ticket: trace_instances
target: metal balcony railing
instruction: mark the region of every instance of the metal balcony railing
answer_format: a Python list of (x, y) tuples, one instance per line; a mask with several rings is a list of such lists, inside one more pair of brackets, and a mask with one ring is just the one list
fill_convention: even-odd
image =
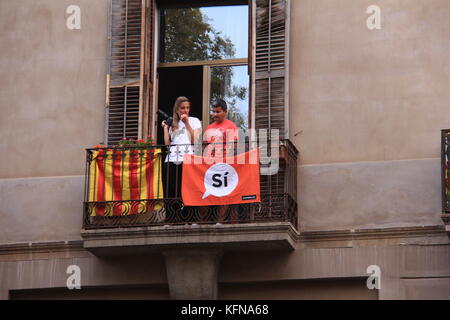
[[(297, 229), (297, 150), (289, 140), (282, 140), (277, 142), (269, 141), (265, 156), (261, 151), (261, 171), (260, 180), (261, 202), (223, 206), (188, 207), (183, 205), (181, 191), (178, 187), (181, 174), (178, 170), (172, 170), (165, 161), (170, 150), (168, 146), (122, 147), (95, 148), (87, 149), (83, 219), (83, 228), (88, 229), (195, 224), (217, 224), (272, 222), (290, 222)], [(264, 161), (275, 157), (278, 162), (278, 170), (270, 175), (266, 175), (271, 164)], [(110, 183), (109, 187), (98, 183), (99, 179), (105, 179), (105, 175), (109, 175)], [(116, 163), (108, 173), (101, 173), (100, 167), (106, 168), (108, 163)], [(248, 142), (240, 149), (247, 151), (256, 145)], [(113, 185), (122, 181), (119, 193)], [(143, 181), (152, 181), (152, 186), (146, 185)], [(153, 179), (146, 176), (150, 170)], [(234, 142), (234, 148), (240, 150)], [(144, 169), (146, 163), (150, 164)]]
[(450, 129), (445, 129), (447, 130), (442, 130), (441, 146), (441, 150), (442, 184), (442, 206), (443, 214), (450, 214), (450, 171), (449, 167), (450, 161)]

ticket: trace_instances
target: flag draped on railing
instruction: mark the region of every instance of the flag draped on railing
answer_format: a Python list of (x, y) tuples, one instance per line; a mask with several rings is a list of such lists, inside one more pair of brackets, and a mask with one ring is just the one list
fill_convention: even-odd
[(118, 149), (101, 149), (93, 151), (89, 168), (90, 172), (89, 187), (89, 202), (92, 207), (91, 216), (119, 216), (150, 212), (162, 208), (162, 201), (152, 201), (155, 199), (163, 199), (163, 188), (161, 176), (161, 149), (132, 149), (128, 150)]

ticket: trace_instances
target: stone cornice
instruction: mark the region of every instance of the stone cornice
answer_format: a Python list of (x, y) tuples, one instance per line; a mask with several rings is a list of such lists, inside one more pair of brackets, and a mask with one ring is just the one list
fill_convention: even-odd
[(4, 244), (0, 244), (0, 255), (5, 254), (29, 253), (52, 252), (70, 251), (79, 250), (84, 250), (82, 240), (74, 240), (70, 241), (59, 241), (37, 242), (27, 242)]
[(300, 233), (299, 241), (302, 242), (317, 241), (350, 240), (364, 240), (391, 239), (402, 238), (425, 237), (441, 237), (445, 235), (445, 227), (441, 225), (437, 225), (433, 226), (409, 227), (378, 228), (368, 229), (331, 230), (311, 231), (304, 231)]
[[(104, 240), (112, 239), (116, 240), (125, 239), (132, 237), (167, 237), (172, 238), (174, 244), (181, 237), (191, 236), (195, 237), (202, 236), (211, 237), (209, 236), (220, 235), (230, 237), (239, 235), (243, 239), (248, 237), (248, 241), (255, 240), (254, 236), (260, 234), (269, 233), (276, 234), (280, 232), (285, 234), (297, 243), (302, 243), (326, 241), (374, 240), (407, 238), (434, 237), (442, 237), (446, 235), (445, 226), (441, 225), (434, 226), (414, 227), (342, 230), (303, 231), (299, 234), (292, 226), (288, 227), (285, 225), (281, 226), (276, 224), (252, 224), (224, 225), (219, 227), (209, 226), (185, 226), (142, 228), (87, 230), (82, 230), (82, 235), (91, 239)], [(0, 244), (0, 255), (7, 254), (36, 253), (41, 252), (84, 251), (83, 240), (66, 241), (28, 242)], [(179, 243), (183, 244), (184, 240)]]

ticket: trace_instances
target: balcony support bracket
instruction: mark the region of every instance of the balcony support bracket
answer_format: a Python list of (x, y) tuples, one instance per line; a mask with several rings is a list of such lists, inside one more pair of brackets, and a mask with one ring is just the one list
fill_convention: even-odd
[(217, 299), (218, 285), (218, 271), (221, 258), (223, 253), (221, 249), (207, 248), (200, 248), (190, 249), (186, 248), (184, 249), (174, 249), (162, 251), (165, 258), (167, 276), (171, 298), (178, 300), (213, 300)]

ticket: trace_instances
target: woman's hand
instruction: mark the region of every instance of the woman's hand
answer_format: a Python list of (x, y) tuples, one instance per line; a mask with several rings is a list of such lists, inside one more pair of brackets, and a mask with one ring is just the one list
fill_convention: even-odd
[(187, 114), (181, 114), (180, 116), (180, 120), (184, 122), (185, 124), (188, 123), (189, 117)]
[(161, 124), (163, 128), (164, 134), (164, 144), (168, 146), (169, 144), (170, 146), (170, 144), (169, 127), (166, 122), (164, 119)]

